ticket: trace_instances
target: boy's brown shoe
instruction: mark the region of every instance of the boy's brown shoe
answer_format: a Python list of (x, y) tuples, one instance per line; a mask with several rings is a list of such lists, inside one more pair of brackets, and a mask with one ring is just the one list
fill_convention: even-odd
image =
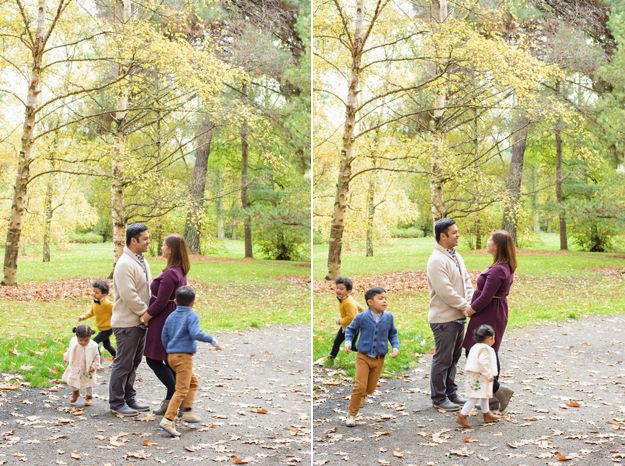
[(79, 390), (74, 390), (76, 391), (72, 391), (72, 393), (70, 397), (70, 403), (74, 403), (76, 402), (78, 398), (80, 393)]
[(84, 401), (85, 406), (91, 406), (93, 402), (93, 397), (91, 395), (87, 395), (86, 397), (85, 395), (85, 403)]
[(490, 412), (487, 412), (483, 414), (483, 418), (485, 423), (491, 423), (499, 421), (500, 417), (500, 416), (495, 415)]
[(468, 415), (463, 415), (459, 412), (457, 412), (456, 415), (456, 422), (461, 426), (464, 428), (470, 428), (472, 427), (468, 420)]

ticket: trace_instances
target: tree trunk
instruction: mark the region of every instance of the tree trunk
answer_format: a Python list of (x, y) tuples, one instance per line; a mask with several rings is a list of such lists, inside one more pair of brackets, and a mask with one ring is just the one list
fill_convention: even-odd
[[(366, 234), (366, 257), (373, 257), (374, 253), (373, 251), (374, 217), (376, 208), (375, 201), (375, 181), (374, 172), (371, 172), (369, 176), (369, 181), (367, 197), (367, 211)], [(375, 161), (374, 166), (375, 168)]]
[[(446, 102), (446, 92), (441, 88), (435, 98), (435, 109), (433, 112), (433, 146), (431, 164), (430, 197), (432, 218), (434, 223), (447, 215), (444, 199), (444, 175), (439, 161), (444, 159), (445, 135), (443, 124)], [(447, 0), (432, 0), (432, 19), (439, 24), (447, 20), (448, 16), (448, 7)], [(437, 63), (436, 67), (435, 74), (440, 74), (446, 65), (445, 63)]]
[(224, 240), (225, 238), (224, 214), (223, 196), (220, 194), (223, 190), (223, 176), (221, 170), (218, 170), (216, 174), (217, 193), (218, 195), (216, 206), (217, 224), (217, 238), (220, 240)]
[(51, 233), (51, 225), (54, 211), (52, 206), (53, 196), (53, 180), (52, 175), (48, 175), (44, 205), (44, 221), (43, 244), (42, 262), (46, 263), (51, 261), (50, 251)]
[[(253, 258), (253, 250), (251, 224), (251, 216), (249, 211), (250, 207), (250, 203), (248, 193), (248, 158), (249, 154), (248, 139), (248, 135), (249, 129), (247, 120), (245, 119), (242, 124), (241, 129), (242, 156), (241, 171), (241, 201), (244, 214), (244, 234), (245, 258)], [(247, 85), (245, 85), (242, 93), (247, 94)]]
[(45, 42), (45, 30), (46, 4), (45, 0), (39, 0), (38, 5), (37, 25), (32, 50), (32, 60), (31, 73), (28, 91), (20, 150), (18, 157), (17, 172), (11, 211), (8, 224), (5, 249), (3, 285), (16, 285), (17, 263), (19, 252), (19, 244), (27, 194), (27, 189), (30, 176), (29, 168), (31, 163), (37, 113), (39, 104), (38, 99), (41, 86), (41, 72)]
[(541, 230), (540, 225), (540, 209), (538, 191), (538, 171), (536, 167), (532, 167), (531, 173), (532, 179), (532, 198), (533, 220), (533, 229), (534, 233), (540, 233)]
[(364, 0), (358, 0), (356, 10), (356, 17), (353, 44), (351, 73), (345, 110), (345, 119), (337, 180), (334, 208), (330, 232), (326, 280), (332, 280), (338, 276), (340, 272), (343, 235), (345, 218), (346, 214), (353, 157), (353, 152), (356, 128), (356, 115), (360, 88), (362, 55), (364, 50), (363, 33), (364, 9)]
[(509, 173), (507, 181), (507, 190), (508, 198), (504, 208), (502, 228), (510, 233), (516, 245), (518, 245), (517, 236), (517, 222), (519, 210), (521, 207), (521, 189), (525, 151), (528, 132), (528, 122), (527, 115), (523, 114), (518, 117), (516, 131), (513, 137), (512, 157), (510, 162)]
[[(112, 161), (111, 205), (113, 229), (114, 255), (114, 265), (123, 252), (125, 244), (125, 232), (127, 220), (125, 210), (124, 187), (124, 177), (123, 162), (126, 157), (127, 143), (124, 125), (128, 110), (129, 91), (123, 85), (118, 92), (116, 105), (114, 137), (114, 150)], [(131, 0), (121, 0), (122, 5), (121, 14), (119, 18), (120, 24), (126, 24), (131, 19)], [(117, 75), (121, 77), (124, 73), (123, 65), (118, 65)]]
[[(559, 215), (560, 250), (568, 250), (568, 243), (565, 212), (563, 203), (565, 198), (564, 198), (562, 186), (564, 179), (562, 167), (562, 161), (563, 157), (562, 150), (562, 139), (561, 134), (563, 121), (560, 117), (556, 122), (555, 129), (556, 157), (556, 197), (559, 213)], [(560, 81), (556, 81), (556, 94), (560, 95)]]
[(198, 146), (196, 150), (196, 157), (191, 188), (191, 205), (187, 215), (184, 232), (185, 238), (188, 244), (189, 250), (194, 254), (200, 254), (200, 237), (205, 197), (205, 191), (207, 175), (207, 167), (211, 149), (212, 135), (213, 124), (208, 117), (202, 123), (200, 129), (201, 135), (198, 139)]

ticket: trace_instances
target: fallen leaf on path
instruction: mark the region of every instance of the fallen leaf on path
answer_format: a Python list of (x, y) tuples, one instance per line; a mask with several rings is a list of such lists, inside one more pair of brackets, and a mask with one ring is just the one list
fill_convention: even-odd
[(80, 452), (76, 451), (72, 451), (70, 454), (71, 458), (79, 460), (81, 459), (81, 456)]
[(257, 408), (254, 412), (261, 414), (267, 414), (268, 412), (269, 411), (263, 408)]
[(140, 451), (127, 453), (123, 456), (127, 459), (130, 458), (142, 459), (146, 459), (148, 458), (152, 455), (148, 453), (147, 453), (143, 450), (138, 450)]
[(556, 452), (555, 455), (556, 459), (558, 459), (558, 461), (563, 461), (561, 462), (569, 461), (572, 459), (565, 455), (559, 452)]
[(480, 440), (476, 440), (471, 437), (467, 436), (468, 437), (464, 437), (464, 439), (463, 439), (465, 443), (478, 443), (479, 441)]
[(566, 406), (573, 407), (580, 407), (580, 403), (578, 401), (574, 400), (571, 400), (566, 403)]
[(395, 457), (399, 458), (403, 458), (404, 456), (403, 452), (400, 451), (402, 450), (396, 449), (395, 449), (392, 454)]
[(158, 445), (158, 443), (153, 441), (153, 440), (148, 439), (144, 439), (143, 441), (143, 445), (145, 446), (149, 446)]
[(239, 457), (235, 456), (232, 456), (231, 459), (232, 463), (237, 464), (248, 464), (248, 461)]

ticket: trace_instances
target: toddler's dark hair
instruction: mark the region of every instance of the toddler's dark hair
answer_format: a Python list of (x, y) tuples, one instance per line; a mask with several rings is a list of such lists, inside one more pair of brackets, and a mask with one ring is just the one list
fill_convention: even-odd
[(175, 297), (176, 303), (180, 306), (190, 306), (194, 302), (196, 295), (193, 289), (189, 286), (181, 286), (177, 289), (175, 293)]
[(353, 284), (352, 280), (346, 277), (337, 277), (335, 280), (335, 284), (337, 285), (341, 284), (344, 285), (347, 291), (351, 291), (353, 288)]
[(474, 339), (477, 343), (481, 343), (485, 341), (487, 337), (495, 336), (495, 332), (492, 326), (484, 324), (478, 327), (474, 332)]
[(90, 326), (86, 325), (80, 325), (74, 328), (73, 327), (72, 332), (76, 334), (76, 336), (80, 338), (89, 337), (95, 333), (91, 328)]
[(374, 296), (385, 293), (387, 291), (386, 290), (380, 287), (373, 287), (366, 291), (365, 296), (365, 302), (369, 303), (368, 302), (368, 300), (373, 298)]
[(92, 283), (92, 287), (95, 288), (99, 289), (103, 294), (109, 294), (109, 286), (107, 282), (103, 280), (97, 280)]

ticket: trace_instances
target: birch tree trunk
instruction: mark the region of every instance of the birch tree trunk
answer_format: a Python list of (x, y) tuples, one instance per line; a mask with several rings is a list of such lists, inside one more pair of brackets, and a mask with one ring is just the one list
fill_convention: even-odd
[[(253, 250), (251, 224), (251, 216), (249, 212), (250, 204), (248, 193), (248, 161), (249, 153), (248, 138), (249, 128), (247, 120), (244, 120), (241, 127), (242, 160), (241, 165), (241, 202), (244, 213), (244, 236), (245, 258), (253, 258)], [(243, 92), (247, 95), (247, 86), (244, 86)]]
[(22, 222), (26, 204), (27, 190), (30, 174), (30, 166), (33, 155), (33, 145), (41, 84), (42, 64), (45, 45), (46, 0), (38, 0), (37, 25), (31, 50), (32, 56), (32, 61), (30, 79), (26, 103), (25, 114), (20, 149), (18, 157), (17, 172), (11, 209), (7, 230), (2, 285), (16, 285), (17, 263), (19, 252), (19, 244), (22, 228)]
[(523, 114), (518, 117), (516, 131), (513, 137), (512, 157), (510, 162), (509, 173), (507, 181), (507, 191), (509, 198), (504, 208), (502, 228), (510, 233), (516, 245), (518, 245), (517, 236), (517, 224), (518, 214), (521, 204), (521, 189), (524, 161), (524, 155), (528, 132), (528, 121), (527, 116)]
[(364, 49), (363, 32), (364, 10), (364, 0), (358, 0), (356, 8), (356, 17), (353, 37), (352, 60), (350, 79), (345, 110), (345, 121), (341, 148), (334, 206), (330, 232), (326, 280), (333, 280), (340, 274), (342, 246), (344, 227), (349, 191), (349, 185), (352, 169), (354, 143), (356, 128), (356, 117), (358, 101), (358, 95), (360, 88), (362, 55)]
[(189, 247), (190, 252), (194, 254), (200, 254), (201, 245), (200, 237), (205, 197), (205, 193), (207, 174), (207, 167), (211, 149), (213, 124), (208, 117), (202, 123), (200, 129), (201, 134), (198, 140), (191, 189), (191, 204), (185, 223), (184, 235)]
[[(446, 103), (446, 94), (444, 90), (440, 90), (435, 99), (435, 104), (433, 114), (433, 148), (431, 162), (430, 197), (432, 218), (434, 223), (447, 215), (444, 199), (444, 176), (440, 162), (445, 156), (444, 150), (445, 146), (445, 134), (443, 126), (443, 121)], [(448, 7), (447, 0), (432, 0), (432, 14), (433, 20), (440, 24), (448, 19)], [(444, 69), (444, 63), (437, 63), (435, 73), (440, 74)]]
[(54, 211), (52, 206), (54, 190), (53, 179), (52, 175), (48, 175), (45, 198), (44, 201), (44, 222), (43, 243), (42, 262), (46, 263), (51, 261), (50, 251), (51, 233), (51, 225)]
[(221, 194), (223, 190), (223, 175), (220, 169), (216, 174), (216, 178), (217, 190), (218, 196), (216, 205), (217, 227), (217, 237), (220, 241), (225, 239), (224, 211), (223, 197)]
[[(560, 250), (568, 250), (568, 241), (567, 232), (566, 217), (563, 203), (565, 198), (564, 198), (562, 186), (564, 179), (562, 167), (563, 158), (562, 147), (562, 139), (561, 134), (563, 121), (559, 117), (556, 122), (555, 129), (556, 157), (556, 199), (559, 211), (559, 224)], [(556, 94), (560, 95), (561, 84), (559, 80), (556, 83)]]
[(374, 253), (373, 248), (374, 220), (376, 207), (375, 202), (375, 179), (374, 172), (369, 173), (369, 180), (367, 198), (367, 211), (366, 234), (366, 257), (373, 257)]
[[(124, 185), (124, 173), (123, 162), (127, 156), (127, 144), (124, 124), (128, 111), (128, 105), (129, 93), (127, 87), (123, 86), (119, 90), (117, 98), (115, 118), (114, 139), (114, 149), (111, 172), (112, 176), (111, 193), (111, 205), (113, 228), (114, 256), (114, 265), (123, 252), (125, 244), (125, 232), (127, 219), (125, 212)], [(118, 21), (123, 25), (129, 22), (131, 17), (131, 0), (120, 0), (121, 8), (119, 15), (116, 14)], [(126, 73), (123, 67), (120, 63), (117, 67), (117, 74), (119, 78)]]

